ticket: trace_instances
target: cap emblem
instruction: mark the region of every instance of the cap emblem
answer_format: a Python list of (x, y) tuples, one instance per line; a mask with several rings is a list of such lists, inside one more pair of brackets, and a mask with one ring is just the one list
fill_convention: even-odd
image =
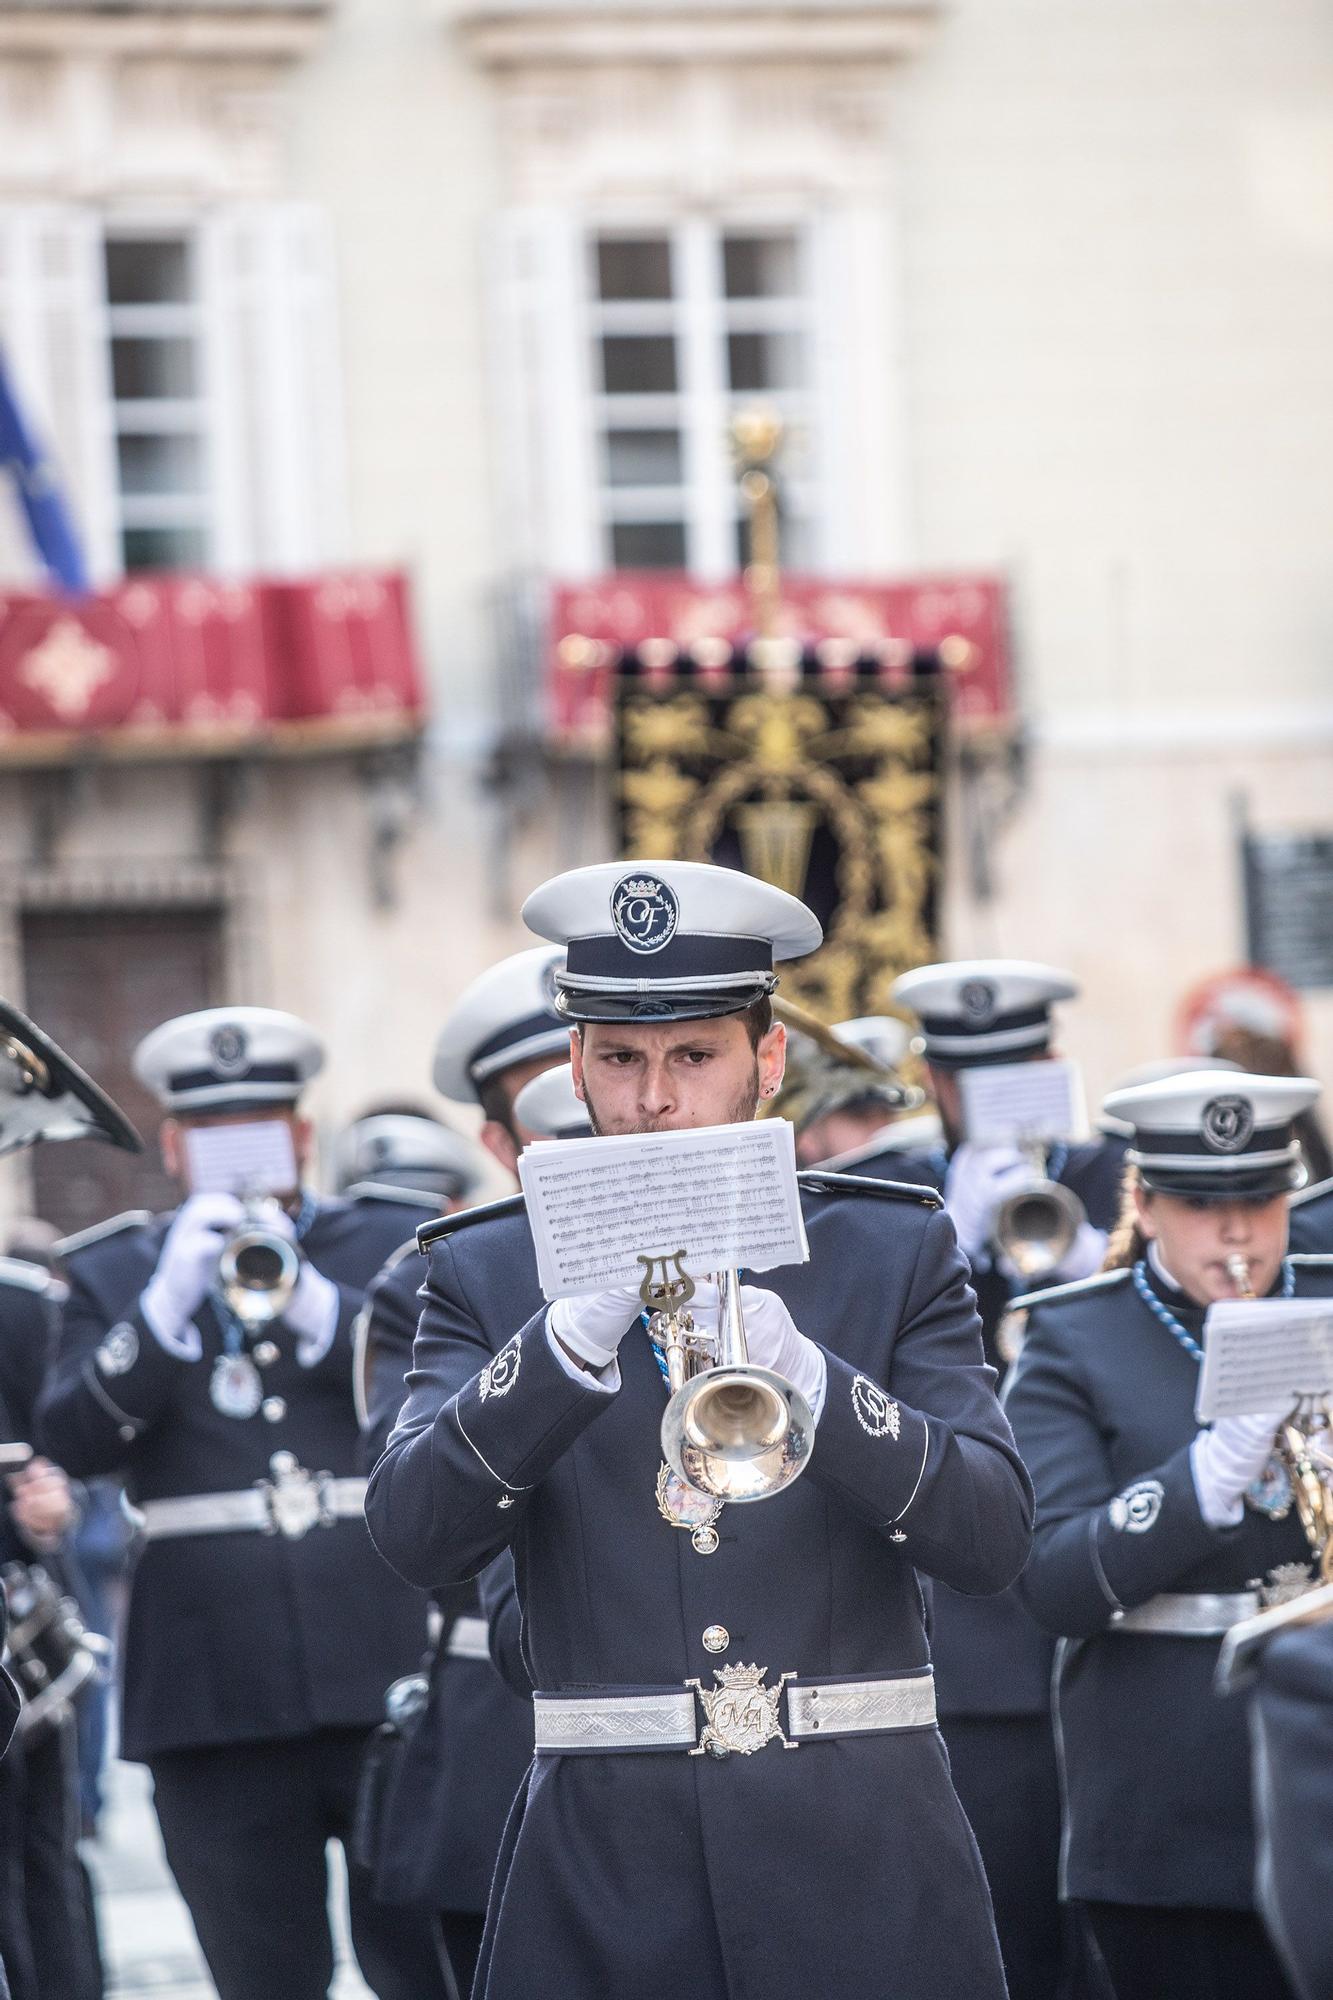
[(988, 980), (977, 978), (964, 981), (959, 990), (959, 1001), (963, 1014), (970, 1023), (977, 1027), (983, 1026), (994, 1017), (998, 996), (996, 987)]
[(629, 949), (639, 954), (650, 954), (662, 950), (675, 934), (679, 918), (679, 905), (675, 893), (667, 884), (654, 876), (632, 875), (621, 878), (611, 894), (611, 915), (616, 934)]
[(1204, 1108), (1201, 1121), (1202, 1136), (1205, 1144), (1211, 1151), (1224, 1154), (1235, 1154), (1244, 1148), (1253, 1134), (1255, 1123), (1253, 1107), (1246, 1098), (1236, 1095), (1214, 1098)]
[(235, 1024), (224, 1024), (213, 1031), (210, 1037), (209, 1048), (214, 1066), (224, 1076), (238, 1076), (250, 1067), (248, 1038), (243, 1029)]

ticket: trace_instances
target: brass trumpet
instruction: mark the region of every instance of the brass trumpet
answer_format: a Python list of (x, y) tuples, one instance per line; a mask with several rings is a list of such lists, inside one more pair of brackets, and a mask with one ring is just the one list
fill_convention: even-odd
[[(1299, 1396), (1291, 1413), (1279, 1427), (1275, 1437), (1275, 1450), (1288, 1475), (1296, 1511), (1312, 1553), (1320, 1583), (1333, 1582), (1333, 1493), (1325, 1482), (1325, 1472), (1333, 1476), (1333, 1455), (1329, 1448), (1333, 1438), (1327, 1401), (1320, 1395), (1306, 1393)], [(1238, 1253), (1227, 1256), (1226, 1266), (1239, 1295), (1254, 1300), (1249, 1260)]]
[(1084, 1205), (1070, 1189), (1047, 1176), (1045, 1148), (1038, 1146), (1024, 1148), (1033, 1169), (1030, 1183), (1005, 1200), (996, 1213), (992, 1237), (994, 1248), (1006, 1257), (1024, 1281), (1042, 1279), (1062, 1264), (1087, 1216)]
[(227, 1305), (245, 1332), (261, 1330), (280, 1318), (298, 1282), (300, 1267), (298, 1253), (288, 1237), (272, 1227), (269, 1218), (279, 1212), (276, 1201), (248, 1196), (245, 1201), (246, 1219), (229, 1235), (219, 1258), (218, 1283)]
[[(741, 1307), (739, 1273), (733, 1269), (718, 1273), (719, 1313), (716, 1337), (697, 1326), (689, 1307), (697, 1287), (685, 1272), (680, 1251), (673, 1259), (641, 1257), (646, 1270), (639, 1296), (650, 1310), (649, 1331), (665, 1352), (671, 1397), (661, 1425), (661, 1445), (668, 1464), (687, 1484), (715, 1500), (735, 1504), (767, 1499), (782, 1490), (806, 1468), (813, 1446), (815, 1420), (804, 1397), (784, 1376), (750, 1362)], [(678, 1275), (673, 1281), (665, 1276), (668, 1261), (675, 1264)], [(653, 1282), (654, 1264), (662, 1267), (662, 1280)]]

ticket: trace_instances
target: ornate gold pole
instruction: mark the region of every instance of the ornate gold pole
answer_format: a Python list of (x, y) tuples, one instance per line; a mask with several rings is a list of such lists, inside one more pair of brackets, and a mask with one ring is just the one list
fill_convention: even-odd
[(732, 451), (740, 474), (740, 486), (749, 511), (749, 562), (744, 576), (753, 609), (755, 637), (769, 640), (778, 634), (780, 599), (779, 534), (776, 485), (772, 468), (783, 441), (783, 419), (770, 406), (756, 405), (737, 412), (731, 426)]

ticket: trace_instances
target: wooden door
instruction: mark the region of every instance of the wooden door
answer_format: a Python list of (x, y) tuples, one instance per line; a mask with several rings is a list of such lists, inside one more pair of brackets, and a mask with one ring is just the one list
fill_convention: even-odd
[(35, 1213), (67, 1234), (127, 1208), (159, 1209), (175, 1205), (178, 1195), (162, 1169), (155, 1140), (162, 1113), (132, 1074), (131, 1057), (138, 1040), (167, 1018), (224, 1001), (222, 911), (213, 908), (65, 909), (25, 913), (22, 922), (26, 1012), (106, 1090), (131, 1119), (145, 1141), (145, 1152), (137, 1157), (91, 1141), (37, 1146), (32, 1155)]

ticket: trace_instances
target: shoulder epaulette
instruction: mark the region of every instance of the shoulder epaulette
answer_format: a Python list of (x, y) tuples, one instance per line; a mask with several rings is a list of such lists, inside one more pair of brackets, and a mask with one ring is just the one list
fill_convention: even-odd
[(523, 1212), (526, 1200), (521, 1192), (492, 1202), (481, 1204), (422, 1225), (415, 1234), (418, 1248), (424, 1251), (440, 1240), (459, 1231), (493, 1219), (498, 1219)]
[(349, 1202), (372, 1201), (388, 1202), (407, 1207), (423, 1207), (429, 1209), (433, 1215), (438, 1213), (439, 1201), (436, 1196), (424, 1190), (397, 1186), (390, 1183), (358, 1182), (343, 1190), (343, 1198)]
[(1290, 1197), (1289, 1207), (1294, 1208), (1305, 1205), (1311, 1201), (1333, 1193), (1333, 1176), (1300, 1190)]
[(927, 1185), (812, 1169), (799, 1171), (797, 1177), (799, 1185), (808, 1192), (832, 1195), (853, 1194), (899, 1200), (912, 1200), (934, 1209), (943, 1208), (942, 1196), (935, 1190)]
[(1008, 1309), (1012, 1311), (1028, 1311), (1053, 1301), (1108, 1288), (1129, 1279), (1131, 1272), (1129, 1267), (1119, 1267), (1114, 1269), (1097, 1273), (1086, 1278), (1040, 1290), (1012, 1299)]
[(65, 1290), (44, 1266), (21, 1259), (0, 1255), (0, 1284), (35, 1293), (56, 1296), (63, 1294)]
[(1296, 1266), (1307, 1267), (1313, 1266), (1318, 1268), (1333, 1267), (1333, 1253), (1305, 1252), (1288, 1252), (1288, 1261)]
[(122, 1213), (58, 1241), (53, 1247), (53, 1254), (63, 1260), (85, 1248), (123, 1232), (148, 1225), (154, 1219), (151, 1210), (130, 1210)]

